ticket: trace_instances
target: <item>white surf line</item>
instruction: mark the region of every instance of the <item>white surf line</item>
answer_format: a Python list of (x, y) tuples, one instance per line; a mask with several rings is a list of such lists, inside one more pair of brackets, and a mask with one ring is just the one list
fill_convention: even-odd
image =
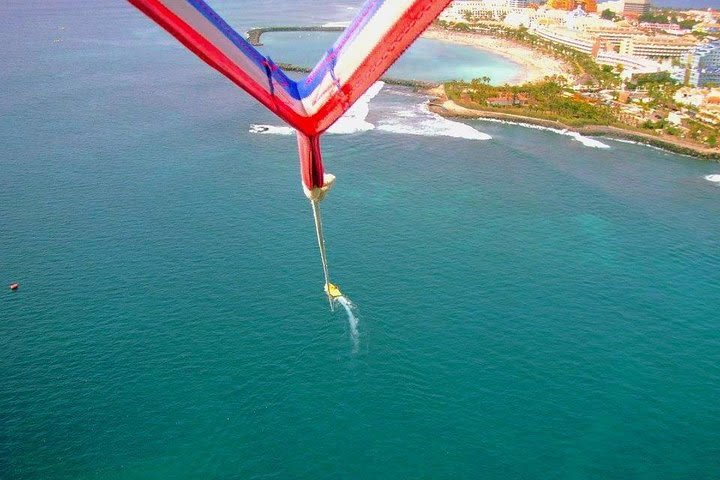
[(658, 146), (645, 142), (626, 139), (609, 136), (605, 137), (605, 139), (612, 142), (616, 142), (636, 145), (641, 146), (652, 149), (662, 152), (666, 154), (683, 156), (689, 158), (698, 158), (688, 153), (677, 152), (665, 147)]
[(610, 149), (610, 146), (596, 139), (584, 136), (579, 133), (565, 129), (560, 129), (527, 123), (490, 118), (482, 118), (482, 117), (475, 120), (511, 125), (515, 125), (538, 130), (550, 131), (561, 135), (568, 136), (581, 143), (585, 146), (591, 148)]
[[(370, 103), (381, 91), (385, 86), (384, 82), (378, 81), (326, 132), (330, 134), (345, 135), (369, 131), (376, 129), (380, 131), (398, 134), (434, 137), (438, 136), (482, 141), (492, 139), (492, 137), (465, 123), (451, 120), (429, 110), (429, 101), (393, 110), (387, 111), (387, 115), (379, 120), (376, 125), (367, 121), (370, 111)], [(249, 133), (275, 135), (293, 135), (294, 131), (291, 127), (274, 125), (258, 124), (252, 124), (249, 129)], [(590, 141), (595, 141), (590, 139), (584, 139)]]
[(350, 300), (346, 296), (341, 296), (336, 298), (337, 302), (341, 304), (344, 308), (348, 316), (348, 320), (349, 324), (351, 339), (353, 343), (353, 352), (357, 353), (359, 346), (359, 339), (358, 320), (353, 311), (354, 310), (354, 306)]
[(428, 101), (397, 111), (379, 121), (377, 126), (378, 130), (392, 133), (425, 136), (441, 136), (474, 140), (491, 140), (491, 136), (476, 129), (466, 123), (450, 120), (429, 110)]

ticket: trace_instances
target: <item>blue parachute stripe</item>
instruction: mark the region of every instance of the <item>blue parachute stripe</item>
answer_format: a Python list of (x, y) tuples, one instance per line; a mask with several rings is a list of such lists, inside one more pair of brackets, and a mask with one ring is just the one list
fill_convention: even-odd
[(375, 15), (380, 7), (384, 4), (386, 0), (367, 0), (361, 8), (358, 14), (350, 25), (336, 41), (331, 49), (325, 53), (318, 63), (304, 80), (297, 82), (298, 91), (301, 98), (307, 98), (319, 86), (326, 73), (330, 73), (331, 77), (335, 78), (333, 70), (338, 58), (342, 56), (346, 45), (352, 42), (367, 24)]
[[(262, 71), (265, 71), (272, 63), (239, 34), (226, 22), (206, 3), (202, 0), (185, 0), (199, 12), (209, 21), (249, 59)], [(296, 82), (288, 77), (279, 67), (272, 69), (271, 75), (284, 90), (293, 98), (300, 101), (302, 98), (299, 94)], [(268, 91), (272, 91), (272, 87), (268, 85)]]

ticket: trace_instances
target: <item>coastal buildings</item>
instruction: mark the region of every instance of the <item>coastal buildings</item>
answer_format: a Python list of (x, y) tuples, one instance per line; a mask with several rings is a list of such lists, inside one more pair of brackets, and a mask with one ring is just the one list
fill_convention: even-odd
[(641, 34), (637, 29), (629, 26), (624, 26), (611, 22), (607, 22), (611, 25), (600, 26), (598, 25), (586, 27), (584, 31), (588, 34), (597, 38), (615, 48), (619, 48), (620, 45), (624, 40), (632, 38)]
[(710, 84), (720, 85), (720, 41), (710, 43), (700, 46), (695, 49), (685, 57), (687, 68), (685, 79), (688, 85), (701, 87)]
[(674, 95), (673, 99), (676, 103), (687, 106), (698, 108), (705, 104), (708, 96), (715, 97), (720, 97), (720, 89), (697, 88), (687, 87), (682, 87)]
[(452, 22), (466, 22), (469, 20), (498, 20), (504, 17), (508, 12), (519, 9), (523, 9), (528, 6), (529, 0), (454, 0), (439, 17), (440, 20)]
[(606, 10), (610, 10), (612, 12), (616, 14), (622, 14), (624, 7), (624, 0), (610, 0), (603, 2), (597, 4), (597, 11), (602, 12)]
[(579, 7), (583, 9), (586, 12), (597, 12), (597, 5), (596, 0), (549, 0), (546, 4), (547, 8), (552, 9), (566, 10), (567, 11), (573, 10)]
[(533, 27), (533, 33), (547, 40), (565, 45), (584, 53), (591, 54), (596, 46), (596, 42), (590, 37), (581, 33), (566, 29), (554, 28), (539, 26), (540, 25)]
[(623, 39), (620, 43), (619, 48), (619, 53), (627, 55), (633, 55), (656, 59), (681, 58), (695, 48), (697, 44), (697, 40), (690, 38), (677, 38), (669, 36), (658, 36), (635, 36)]
[(676, 92), (673, 99), (678, 104), (693, 107), (696, 109), (698, 119), (711, 124), (716, 124), (720, 123), (720, 88), (703, 88), (683, 87)]
[(451, 22), (465, 22), (468, 16), (475, 16), (481, 11), (485, 11), (486, 5), (484, 1), (480, 0), (454, 0), (443, 12), (439, 17), (439, 20)]
[[(677, 24), (646, 24), (641, 28), (625, 20), (616, 22), (603, 18), (596, 13), (588, 13), (583, 7), (596, 8), (595, 2), (587, 0), (550, 0), (545, 6), (530, 8), (516, 8), (509, 5), (517, 0), (454, 0), (440, 19), (457, 22), (489, 21), (500, 22), (511, 28), (525, 27), (535, 34), (547, 40), (565, 45), (594, 57), (598, 63), (615, 67), (622, 65), (623, 76), (628, 77), (641, 73), (654, 73), (671, 69), (671, 61), (682, 58), (695, 48), (699, 40), (691, 35), (667, 35), (664, 30), (679, 32)], [(622, 9), (642, 11), (650, 5), (649, 0), (625, 0)], [(600, 4), (601, 9), (609, 5)], [(569, 11), (563, 9), (574, 7)]]
[(632, 14), (641, 15), (648, 12), (651, 6), (650, 0), (624, 0), (623, 15)]
[(547, 40), (565, 45), (579, 51), (593, 56), (598, 63), (615, 67), (619, 65), (623, 65), (623, 76), (628, 78), (635, 74), (648, 73), (655, 73), (666, 69), (663, 65), (653, 60), (635, 55), (623, 54), (602, 48), (603, 42), (598, 38), (586, 33), (557, 28), (550, 28), (539, 26), (533, 28), (533, 33)]

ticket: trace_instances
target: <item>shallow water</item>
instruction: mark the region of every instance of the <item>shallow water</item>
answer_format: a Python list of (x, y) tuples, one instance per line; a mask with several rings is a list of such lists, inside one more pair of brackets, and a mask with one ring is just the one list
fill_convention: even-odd
[[(502, 84), (511, 81), (518, 76), (520, 66), (498, 55), (468, 46), (456, 45), (438, 40), (420, 38), (388, 72), (387, 76), (394, 78), (432, 81), (466, 80), (488, 76), (493, 84)], [(311, 67), (316, 64), (338, 36), (336, 32), (272, 32), (262, 35), (262, 52), (272, 57), (273, 61)]]
[[(327, 167), (339, 180), (323, 207), (331, 274), (356, 307), (357, 347), (347, 311), (328, 311), (310, 209), (300, 190), (294, 137), (249, 133), (250, 125), (280, 124), (121, 2), (34, 2), (2, 4), (0, 15), (13, 20), (0, 33), (0, 81), (0, 285), (20, 281), (20, 291), (0, 290), (0, 478), (479, 478), (713, 478), (720, 469), (720, 334), (717, 317), (720, 288), (720, 188), (705, 176), (720, 174), (719, 165), (602, 138), (610, 148), (592, 148), (562, 133), (487, 122), (449, 123), (422, 110), (424, 98), (387, 86), (368, 103), (366, 132), (325, 136)], [(279, 20), (250, 1), (235, 7), (228, 0), (220, 6), (251, 26)], [(346, 19), (349, 5), (338, 1), (323, 9), (319, 23)], [(289, 2), (306, 24), (316, 3)]]

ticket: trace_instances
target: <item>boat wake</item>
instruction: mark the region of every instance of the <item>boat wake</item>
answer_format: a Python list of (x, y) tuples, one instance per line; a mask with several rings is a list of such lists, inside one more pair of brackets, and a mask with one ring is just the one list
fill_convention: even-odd
[(293, 128), (285, 126), (266, 125), (256, 124), (252, 124), (249, 129), (249, 133), (257, 134), (280, 135), (293, 135), (295, 131)]
[(344, 296), (339, 296), (333, 300), (341, 305), (347, 313), (351, 339), (353, 343), (353, 353), (357, 353), (359, 348), (360, 338), (358, 327), (358, 319), (355, 314), (355, 306), (350, 300), (350, 299)]
[(704, 177), (706, 180), (711, 182), (720, 184), (720, 174), (712, 174)]

